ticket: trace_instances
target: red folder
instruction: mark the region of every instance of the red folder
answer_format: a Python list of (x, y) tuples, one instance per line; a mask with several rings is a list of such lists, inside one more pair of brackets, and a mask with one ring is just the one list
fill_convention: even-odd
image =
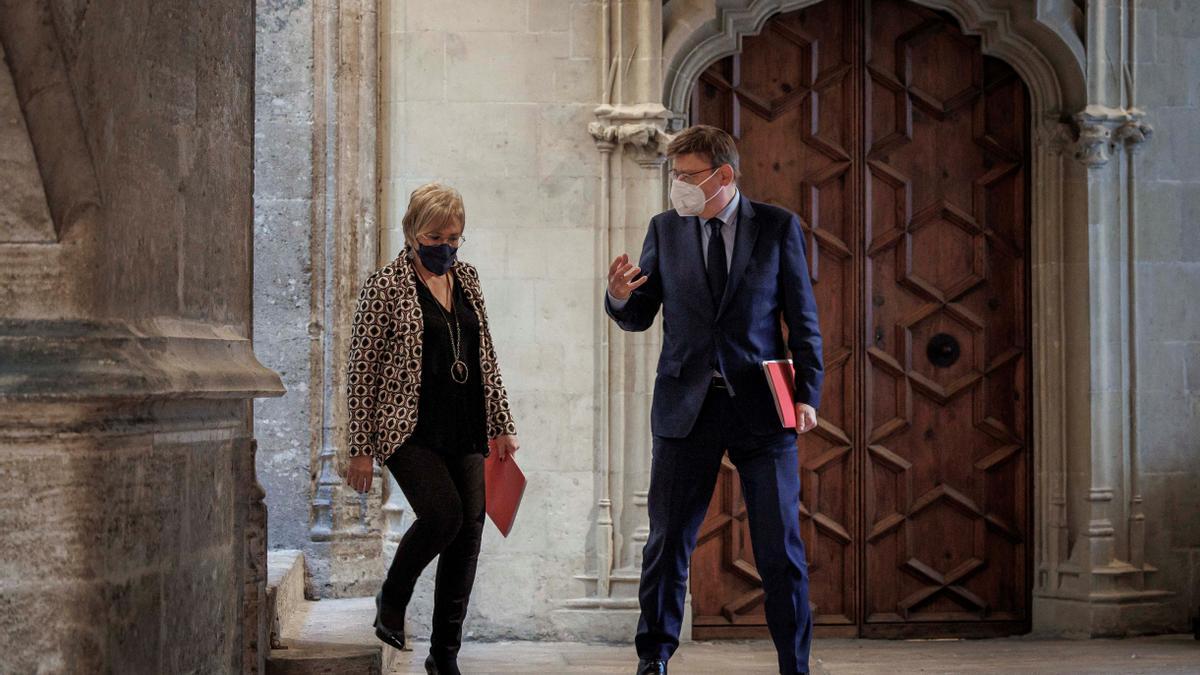
[(796, 428), (796, 412), (794, 388), (794, 368), (791, 360), (767, 360), (762, 365), (782, 426), (786, 428)]
[(526, 486), (526, 478), (511, 455), (502, 462), (495, 451), (485, 459), (486, 512), (503, 536), (507, 537), (511, 529)]

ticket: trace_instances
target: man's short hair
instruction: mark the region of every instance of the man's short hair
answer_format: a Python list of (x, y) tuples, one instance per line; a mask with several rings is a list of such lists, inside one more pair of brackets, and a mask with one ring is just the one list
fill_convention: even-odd
[(409, 203), (402, 220), (403, 233), (408, 244), (415, 245), (417, 235), (449, 225), (465, 226), (465, 211), (463, 201), (459, 192), (453, 188), (437, 183), (430, 183), (417, 188), (411, 194)]
[(735, 142), (731, 135), (722, 129), (708, 125), (694, 125), (683, 130), (668, 144), (667, 157), (672, 158), (685, 154), (696, 154), (705, 156), (715, 168), (728, 163), (733, 169), (735, 178), (740, 178), (739, 157)]

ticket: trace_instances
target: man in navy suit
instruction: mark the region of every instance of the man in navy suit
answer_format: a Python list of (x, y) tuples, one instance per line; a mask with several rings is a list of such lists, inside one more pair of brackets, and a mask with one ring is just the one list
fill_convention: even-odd
[[(611, 263), (605, 305), (608, 313), (624, 331), (645, 331), (662, 308), (663, 338), (652, 405), (653, 456), (648, 501), (650, 532), (645, 548), (639, 595), (641, 614), (635, 642), (639, 658), (639, 673), (667, 673), (667, 662), (677, 648), (683, 615), (689, 562), (726, 450), (738, 470), (748, 513), (753, 551), (765, 593), (765, 611), (782, 674), (807, 673), (812, 631), (807, 585), (807, 564), (799, 530), (799, 484), (796, 434), (815, 428), (823, 373), (821, 340), (799, 219), (785, 209), (748, 200), (737, 188), (739, 159), (733, 137), (718, 128), (700, 125), (685, 129), (666, 150), (672, 162), (671, 210), (652, 217), (638, 266), (622, 254)], [(795, 365), (796, 429), (782, 428), (761, 364), (790, 354)], [(789, 327), (786, 344), (779, 317)]]

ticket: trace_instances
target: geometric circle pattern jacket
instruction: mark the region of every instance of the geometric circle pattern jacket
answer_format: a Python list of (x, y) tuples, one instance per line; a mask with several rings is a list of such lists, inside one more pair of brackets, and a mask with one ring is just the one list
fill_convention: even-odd
[[(347, 380), (349, 456), (370, 455), (381, 465), (410, 438), (416, 427), (421, 387), (423, 318), (415, 284), (410, 248), (406, 248), (396, 259), (369, 277), (361, 290), (352, 326)], [(452, 268), (480, 322), (480, 367), (484, 388), (488, 439), (517, 433), (501, 376), (489, 327), (477, 270), (469, 264), (459, 261)]]

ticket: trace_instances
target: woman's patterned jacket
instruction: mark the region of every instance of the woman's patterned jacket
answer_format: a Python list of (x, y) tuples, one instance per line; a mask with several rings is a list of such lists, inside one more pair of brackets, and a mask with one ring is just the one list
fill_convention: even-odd
[[(370, 455), (381, 464), (407, 441), (416, 428), (422, 371), (423, 316), (418, 298), (410, 249), (406, 248), (393, 262), (373, 274), (364, 284), (354, 316), (348, 367), (349, 456)], [(452, 269), (467, 299), (480, 319), (480, 364), (484, 389), (488, 439), (517, 434), (494, 350), (477, 271), (469, 264), (457, 261)]]

